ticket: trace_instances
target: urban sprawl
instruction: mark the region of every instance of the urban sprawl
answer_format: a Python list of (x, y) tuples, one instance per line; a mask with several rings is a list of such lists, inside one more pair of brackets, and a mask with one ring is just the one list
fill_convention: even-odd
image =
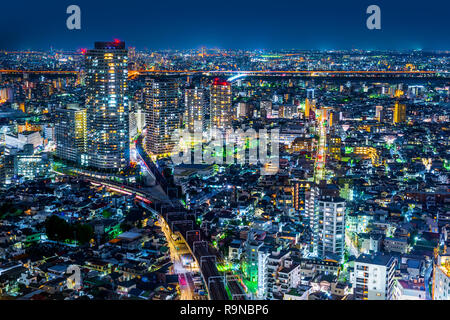
[[(94, 43), (89, 49), (36, 51), (0, 51), (0, 299), (55, 300), (95, 299), (178, 300), (450, 300), (450, 97), (450, 52), (398, 51), (231, 50), (203, 48), (189, 50), (141, 51), (118, 40)], [(266, 152), (272, 162), (250, 157), (252, 152)], [(177, 129), (192, 133), (187, 139), (173, 139)], [(237, 140), (226, 132), (252, 132)], [(262, 140), (261, 132), (276, 133), (271, 139)], [(184, 150), (182, 159), (176, 150)]]

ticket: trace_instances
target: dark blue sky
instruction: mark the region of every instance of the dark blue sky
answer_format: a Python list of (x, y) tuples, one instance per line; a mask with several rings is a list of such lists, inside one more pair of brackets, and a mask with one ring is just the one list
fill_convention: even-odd
[[(93, 46), (93, 41), (119, 39), (126, 41), (127, 45), (151, 49), (197, 48), (201, 46), (226, 48), (275, 49), (283, 48), (310, 49), (437, 49), (450, 50), (450, 1), (446, 0), (340, 0), (271, 0), (190, 0), (121, 0), (69, 0), (41, 0), (30, 3), (18, 0), (6, 0), (1, 4), (2, 14), (0, 21), (0, 49), (47, 49), (51, 46), (58, 48), (73, 49)], [(81, 7), (81, 30), (67, 30), (66, 25), (66, 7), (75, 3)], [(366, 25), (366, 7), (375, 3), (381, 7), (381, 30), (367, 30)]]

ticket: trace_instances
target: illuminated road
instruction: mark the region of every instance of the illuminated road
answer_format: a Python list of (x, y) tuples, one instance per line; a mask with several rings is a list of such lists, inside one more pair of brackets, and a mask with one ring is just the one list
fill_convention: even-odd
[(180, 280), (182, 278), (186, 280), (184, 282), (180, 281), (180, 300), (194, 300), (194, 294), (192, 285), (192, 281), (189, 281), (190, 277), (189, 272), (182, 264), (181, 255), (185, 254), (189, 254), (189, 249), (182, 244), (177, 244), (172, 237), (169, 227), (160, 219), (160, 223), (168, 244), (170, 252), (171, 260), (173, 264), (173, 273), (178, 275)]
[(347, 246), (348, 247), (350, 252), (349, 253), (357, 258), (359, 255), (358, 251), (351, 240), (349, 236), (345, 232), (345, 242)]

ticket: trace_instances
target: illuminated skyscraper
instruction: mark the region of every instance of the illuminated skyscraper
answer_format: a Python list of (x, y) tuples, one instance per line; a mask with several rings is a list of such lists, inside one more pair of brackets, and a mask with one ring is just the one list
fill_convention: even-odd
[(406, 105), (403, 104), (399, 104), (397, 101), (395, 104), (393, 119), (393, 124), (405, 122), (406, 120)]
[(316, 105), (316, 101), (315, 99), (307, 98), (305, 100), (305, 119), (307, 119), (314, 120), (315, 118)]
[(116, 40), (112, 42), (95, 42), (95, 48), (87, 51), (86, 56), (86, 95), (87, 117), (89, 166), (97, 169), (109, 171), (117, 171), (128, 166), (129, 162), (129, 107), (127, 93), (127, 66), (128, 60), (124, 42)]
[(190, 132), (194, 132), (194, 122), (198, 121), (202, 123), (202, 130), (206, 129), (205, 128), (205, 124), (206, 93), (203, 88), (193, 87), (195, 88), (185, 88), (185, 117), (184, 121), (186, 126)]
[(210, 89), (210, 128), (215, 128), (223, 130), (227, 128), (231, 127), (231, 123), (233, 115), (232, 109), (231, 98), (231, 85), (229, 82), (216, 78), (213, 82)]
[(311, 100), (315, 99), (315, 90), (314, 88), (310, 88), (306, 90), (307, 96), (307, 98)]
[(260, 110), (261, 114), (265, 116), (266, 117), (270, 118), (272, 114), (272, 102), (269, 100), (262, 100), (260, 103)]
[(375, 118), (380, 122), (382, 122), (384, 113), (383, 110), (383, 106), (379, 105), (381, 106), (376, 106)]
[(62, 159), (85, 165), (87, 161), (87, 113), (85, 108), (81, 108), (78, 104), (70, 104), (63, 108), (57, 108), (55, 111), (55, 128), (56, 150), (56, 156)]
[(146, 138), (146, 151), (151, 154), (160, 155), (167, 154), (172, 151), (175, 143), (172, 139), (173, 132), (180, 127), (180, 115), (178, 105), (178, 85), (173, 79), (160, 80), (148, 79), (144, 91), (146, 118), (147, 133)]
[(305, 117), (307, 120), (310, 116), (310, 114), (311, 108), (310, 101), (307, 97), (305, 100)]

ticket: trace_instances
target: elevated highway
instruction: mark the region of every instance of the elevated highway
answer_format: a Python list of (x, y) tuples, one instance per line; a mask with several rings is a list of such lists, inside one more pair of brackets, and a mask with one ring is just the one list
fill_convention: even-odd
[[(224, 276), (220, 275), (216, 265), (216, 258), (215, 254), (211, 253), (207, 241), (201, 241), (201, 231), (196, 229), (196, 216), (175, 202), (164, 202), (157, 198), (148, 191), (134, 186), (126, 185), (107, 180), (103, 180), (92, 177), (85, 177), (85, 179), (96, 185), (101, 185), (113, 191), (129, 195), (133, 195), (137, 200), (142, 201), (143, 206), (154, 214), (158, 216), (159, 220), (164, 232), (171, 237), (177, 239), (183, 243), (199, 267), (199, 270), (204, 282), (209, 299), (214, 300), (228, 300), (229, 297), (225, 288), (225, 280)], [(154, 170), (157, 183), (165, 183), (165, 179), (162, 175), (158, 176), (159, 171), (155, 165)], [(150, 160), (143, 152), (142, 157), (144, 162)], [(150, 168), (152, 167), (151, 163), (146, 163)], [(139, 145), (143, 146), (137, 143), (137, 150)]]

